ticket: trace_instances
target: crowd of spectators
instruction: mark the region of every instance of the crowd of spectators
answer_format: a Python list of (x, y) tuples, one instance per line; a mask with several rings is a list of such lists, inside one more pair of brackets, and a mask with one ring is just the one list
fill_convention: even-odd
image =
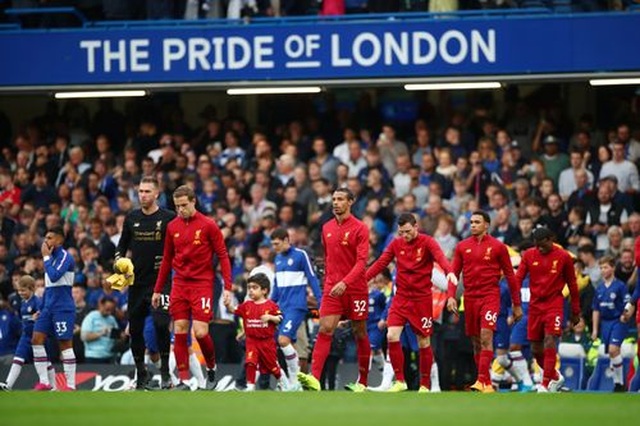
[[(573, 0), (568, 3), (563, 0), (107, 0), (0, 0), (0, 11), (7, 8), (76, 7), (89, 21), (111, 20), (204, 19), (270, 17), (313, 15), (326, 15), (330, 16), (352, 14), (413, 12), (449, 12), (463, 10), (474, 10), (545, 7), (551, 10), (581, 12), (595, 12), (630, 9), (638, 6), (638, 0)], [(78, 21), (70, 16), (55, 15), (43, 18), (39, 16), (23, 17), (23, 26), (71, 26)]]
[[(114, 252), (126, 213), (138, 205), (136, 187), (142, 175), (155, 175), (161, 183), (160, 205), (171, 209), (171, 193), (180, 184), (192, 185), (197, 194), (199, 209), (215, 218), (222, 230), (232, 261), (237, 297), (243, 301), (247, 272), (259, 265), (274, 266), (270, 235), (278, 227), (290, 228), (293, 244), (308, 250), (322, 273), (322, 247), (318, 238), (322, 224), (332, 217), (330, 192), (337, 187), (347, 187), (357, 196), (353, 210), (371, 229), (371, 261), (378, 256), (393, 235), (397, 214), (408, 211), (419, 215), (422, 229), (435, 237), (449, 257), (458, 241), (469, 235), (469, 212), (482, 207), (492, 216), (491, 234), (519, 250), (531, 245), (531, 229), (540, 224), (552, 229), (560, 243), (576, 254), (581, 277), (591, 283), (583, 288), (585, 319), (591, 318), (589, 298), (599, 280), (598, 257), (608, 254), (616, 259), (616, 276), (633, 287), (635, 281), (633, 243), (640, 233), (638, 162), (640, 158), (639, 116), (629, 104), (617, 122), (601, 130), (587, 113), (573, 125), (562, 108), (553, 105), (533, 114), (524, 102), (515, 103), (503, 117), (495, 117), (490, 107), (473, 107), (447, 114), (426, 114), (405, 126), (383, 121), (376, 107), (364, 93), (353, 110), (330, 110), (280, 122), (251, 126), (240, 116), (221, 117), (211, 105), (200, 113), (201, 123), (186, 123), (179, 105), (168, 101), (136, 100), (126, 105), (126, 113), (116, 110), (110, 100), (102, 100), (92, 117), (80, 101), (51, 101), (44, 113), (10, 129), (6, 120), (0, 120), (1, 135), (12, 135), (2, 142), (0, 165), (0, 289), (4, 300), (16, 307), (19, 301), (13, 286), (24, 273), (36, 278), (38, 292), (43, 292), (43, 264), (39, 249), (46, 228), (62, 224), (67, 234), (66, 246), (78, 265), (73, 293), (78, 313), (76, 328), (78, 358), (100, 359), (125, 347), (127, 295), (110, 289), (105, 280), (112, 270)], [(465, 348), (460, 326), (444, 315), (440, 337), (459, 342), (457, 348)], [(239, 362), (237, 348), (220, 349), (223, 362)], [(232, 320), (216, 309), (216, 319), (227, 326)], [(109, 331), (108, 335), (95, 336), (97, 329)]]

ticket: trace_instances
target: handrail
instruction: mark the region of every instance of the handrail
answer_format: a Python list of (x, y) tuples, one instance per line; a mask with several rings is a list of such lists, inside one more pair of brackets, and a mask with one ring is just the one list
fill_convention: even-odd
[(11, 17), (18, 18), (29, 15), (50, 15), (57, 14), (74, 15), (84, 27), (89, 22), (84, 14), (74, 7), (43, 7), (41, 8), (9, 8), (4, 10), (5, 14)]

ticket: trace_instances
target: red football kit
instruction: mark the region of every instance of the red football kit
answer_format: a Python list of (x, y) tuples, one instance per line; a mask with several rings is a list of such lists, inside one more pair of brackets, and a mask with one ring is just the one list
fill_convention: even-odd
[[(366, 320), (368, 316), (368, 287), (365, 278), (365, 270), (369, 252), (369, 231), (365, 224), (350, 214), (341, 224), (334, 218), (324, 225), (322, 231), (322, 239), (325, 252), (325, 274), (322, 304), (320, 308), (320, 316), (333, 315), (340, 315), (352, 320)], [(346, 283), (346, 291), (339, 297), (330, 296), (331, 288), (342, 280)]]
[[(489, 235), (479, 238), (472, 236), (460, 242), (455, 248), (452, 266), (454, 274), (459, 277), (462, 271), (464, 290), (464, 305), (466, 334), (470, 336), (479, 336), (481, 328), (495, 330), (497, 318), (500, 310), (500, 292), (499, 281), (503, 273), (506, 278), (510, 289), (513, 305), (517, 306), (521, 305), (520, 288), (516, 281), (507, 247), (497, 239)], [(455, 297), (455, 294), (450, 287), (448, 297)]]
[[(265, 314), (277, 316), (281, 316), (282, 314), (277, 304), (270, 299), (266, 299), (263, 303), (257, 303), (252, 300), (248, 300), (241, 304), (236, 309), (235, 314), (243, 319), (246, 341), (246, 365), (252, 364), (250, 371), (255, 371), (255, 367), (259, 366), (261, 374), (273, 374), (280, 378), (280, 368), (277, 358), (277, 347), (275, 338), (277, 329), (276, 323), (270, 321), (266, 323), (260, 319)], [(249, 383), (255, 383), (255, 377), (247, 377)]]
[(574, 266), (572, 257), (562, 248), (554, 244), (550, 252), (543, 255), (536, 247), (524, 251), (516, 276), (519, 284), (529, 275), (530, 298), (528, 320), (528, 340), (533, 341), (542, 341), (545, 334), (561, 336), (563, 328), (563, 311), (564, 299), (562, 293), (564, 286), (568, 284), (571, 300), (571, 312), (575, 315), (580, 315), (580, 301)]
[(446, 275), (452, 271), (449, 263), (436, 240), (425, 234), (419, 234), (411, 241), (407, 243), (403, 237), (394, 238), (381, 255), (368, 269), (366, 273), (367, 282), (384, 270), (392, 260), (396, 259), (396, 285), (395, 293), (390, 306), (387, 320), (388, 326), (403, 326), (408, 322), (416, 333), (426, 336), (432, 335), (432, 311), (433, 307), (431, 278), (434, 262), (438, 263)]
[(213, 255), (216, 254), (219, 260), (225, 289), (231, 290), (231, 265), (222, 234), (216, 223), (201, 213), (196, 211), (192, 217), (186, 220), (180, 217), (173, 219), (167, 226), (163, 258), (155, 286), (154, 292), (161, 292), (171, 270), (173, 270), (173, 282), (170, 298), (170, 312), (174, 320), (189, 319), (206, 322), (210, 321), (212, 317), (212, 309), (211, 300), (213, 296), (213, 289), (215, 273), (213, 266)]

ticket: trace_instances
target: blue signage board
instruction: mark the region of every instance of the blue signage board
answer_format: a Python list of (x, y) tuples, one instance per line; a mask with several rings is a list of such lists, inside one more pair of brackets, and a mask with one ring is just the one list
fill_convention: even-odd
[(167, 83), (252, 82), (301, 80), (362, 79), (513, 75), (556, 73), (583, 73), (640, 71), (640, 13), (597, 14), (438, 19), (358, 21), (328, 21), (250, 25), (201, 25), (166, 27), (94, 28), (42, 31), (0, 31), (0, 56), (4, 59), (0, 71), (0, 86), (24, 86)]

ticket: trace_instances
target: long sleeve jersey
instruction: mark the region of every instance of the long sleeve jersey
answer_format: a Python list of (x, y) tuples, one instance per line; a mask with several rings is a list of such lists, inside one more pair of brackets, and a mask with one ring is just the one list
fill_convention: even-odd
[[(640, 298), (640, 274), (638, 274), (638, 279), (633, 293), (631, 296), (631, 303), (636, 304)], [(640, 237), (637, 237), (635, 241), (635, 264), (640, 266)]]
[[(520, 295), (520, 287), (516, 281), (507, 247), (498, 240), (488, 234), (480, 238), (472, 236), (460, 242), (456, 247), (452, 264), (453, 273), (459, 277), (462, 271), (465, 297), (482, 298), (486, 296), (492, 296), (498, 299), (500, 295), (499, 282), (501, 275), (505, 276), (509, 286), (513, 303), (516, 307), (521, 304)], [(455, 297), (449, 289), (449, 297)]]
[(278, 303), (281, 309), (285, 312), (294, 309), (307, 311), (307, 285), (310, 285), (314, 295), (319, 304), (321, 301), (321, 292), (318, 280), (310, 261), (309, 257), (305, 251), (291, 246), (287, 251), (277, 255), (275, 259), (275, 281), (271, 299)]
[(162, 260), (167, 224), (177, 216), (174, 212), (161, 208), (149, 215), (143, 213), (141, 209), (136, 209), (126, 215), (121, 236), (116, 251), (116, 258), (127, 256), (127, 250), (131, 250), (131, 260), (134, 266), (135, 274), (135, 286), (143, 286), (150, 289), (154, 286)]
[(432, 295), (432, 274), (434, 263), (436, 261), (447, 275), (453, 270), (436, 240), (426, 234), (419, 234), (411, 241), (407, 243), (403, 237), (397, 237), (391, 242), (376, 261), (369, 267), (366, 273), (367, 282), (376, 276), (386, 268), (392, 260), (396, 259), (396, 296), (403, 298), (424, 298)]
[(563, 289), (566, 283), (569, 289), (571, 300), (571, 312), (575, 315), (580, 314), (580, 301), (573, 260), (565, 250), (554, 244), (550, 252), (543, 255), (537, 247), (528, 249), (523, 253), (516, 277), (518, 283), (522, 283), (525, 277), (529, 274), (530, 306), (539, 309), (562, 306), (563, 302)]
[(368, 288), (365, 276), (365, 271), (369, 250), (369, 231), (365, 224), (351, 214), (340, 224), (335, 218), (324, 224), (322, 232), (322, 239), (325, 250), (325, 275), (324, 290), (325, 294), (329, 293), (334, 285), (342, 281), (346, 282), (348, 294), (368, 294)]
[(160, 294), (172, 268), (174, 272), (173, 285), (204, 285), (213, 286), (215, 273), (213, 265), (213, 254), (217, 255), (220, 264), (225, 290), (231, 290), (231, 265), (222, 233), (215, 222), (201, 213), (196, 211), (192, 217), (188, 219), (177, 217), (167, 224), (167, 234), (165, 241), (163, 258), (156, 282), (154, 292)]
[(72, 256), (62, 247), (58, 247), (53, 250), (50, 256), (44, 256), (45, 282), (45, 287), (43, 309), (59, 311), (71, 311), (75, 312), (75, 304), (72, 297), (72, 287), (74, 282), (75, 272), (75, 262)]

